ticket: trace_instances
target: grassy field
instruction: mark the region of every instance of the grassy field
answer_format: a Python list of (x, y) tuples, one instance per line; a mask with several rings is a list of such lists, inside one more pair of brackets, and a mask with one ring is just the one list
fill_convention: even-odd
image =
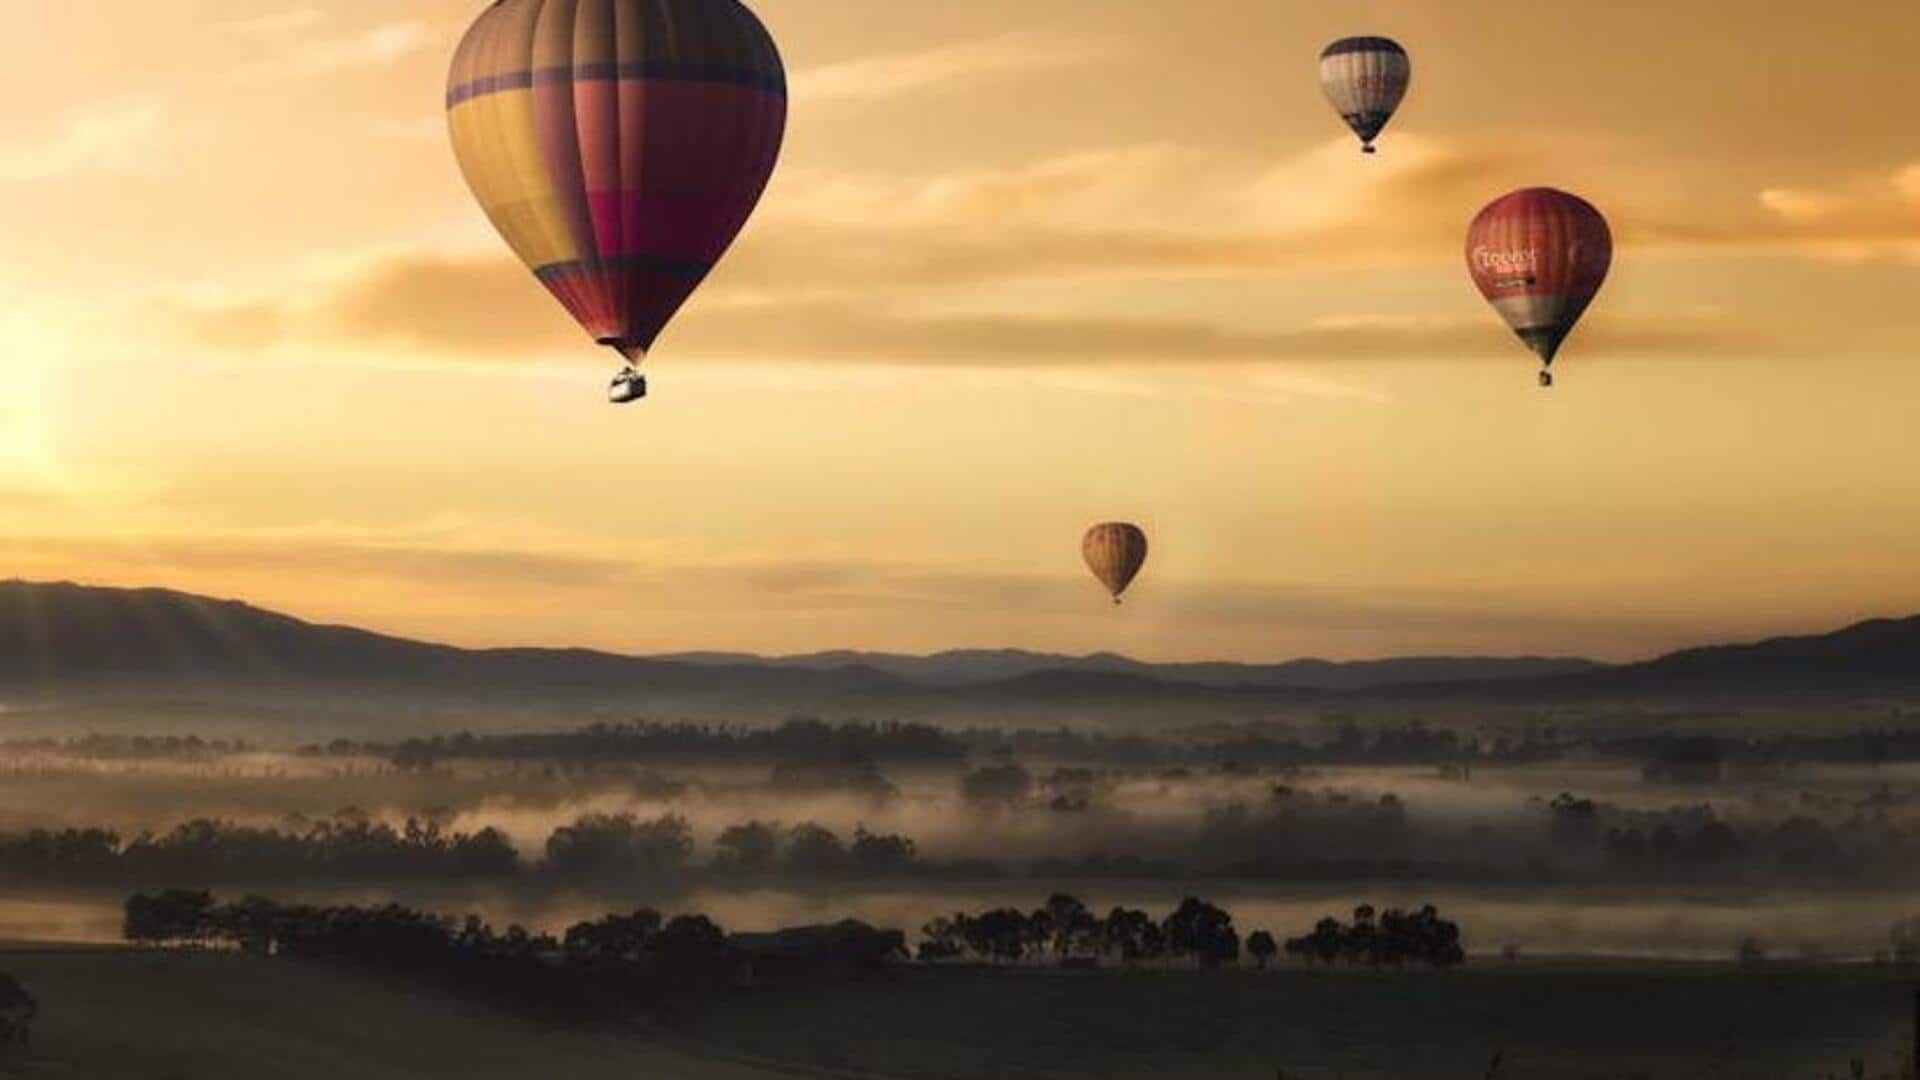
[(1065, 1080), (1170, 1078), (1271, 1080), (1280, 1068), (1297, 1080), (1483, 1077), (1493, 1051), (1505, 1050), (1504, 1080), (1845, 1077), (1849, 1058), (1866, 1056), (1880, 1077), (1906, 1044), (1913, 986), (1887, 971), (1839, 968), (1759, 971), (1677, 965), (1494, 965), (1441, 975), (1344, 972), (1069, 974), (972, 970), (914, 970), (881, 982), (803, 993), (762, 991), (728, 1001), (665, 1037), (541, 1024), (331, 967), (212, 954), (24, 948), (0, 951), (0, 968), (17, 976), (43, 1003), (32, 1049), (0, 1058), (0, 1077), (111, 1078), (115, 1080), (289, 1080), (566, 1077), (570, 1080), (765, 1080), (796, 1075), (895, 1077), (905, 1080)]
[(1496, 1050), (1504, 1050), (1503, 1078), (1807, 1078), (1847, 1076), (1850, 1057), (1866, 1056), (1879, 1077), (1906, 1044), (1913, 988), (1886, 973), (1860, 969), (1747, 972), (1724, 968), (1638, 965), (1563, 967), (1542, 964), (1431, 974), (1345, 972), (1068, 974), (973, 971), (915, 972), (890, 985), (873, 985), (799, 998), (772, 995), (733, 1006), (708, 1020), (703, 1037), (756, 1054), (928, 1080), (1112, 1078), (1273, 1078), (1282, 1067), (1289, 1078), (1361, 1080), (1420, 1077), (1480, 1079)]
[(555, 1028), (420, 994), (341, 970), (228, 955), (137, 952), (116, 949), (0, 950), (0, 969), (14, 974), (41, 1002), (31, 1051), (0, 1056), (0, 1077), (43, 1077), (67, 1080), (469, 1080), (499, 1080), (556, 1077), (584, 1080), (772, 1080), (783, 1073), (691, 1057), (626, 1035)]

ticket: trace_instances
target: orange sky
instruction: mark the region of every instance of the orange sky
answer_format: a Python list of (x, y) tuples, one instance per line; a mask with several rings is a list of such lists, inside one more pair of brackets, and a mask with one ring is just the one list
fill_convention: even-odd
[[(1538, 3), (1511, 21), (1479, 2), (758, 0), (791, 71), (794, 117), (781, 170), (740, 247), (654, 353), (654, 399), (624, 410), (598, 403), (611, 367), (505, 253), (459, 181), (440, 113), (446, 60), (478, 0), (67, 0), (0, 0), (17, 25), (0, 83), (0, 575), (173, 586), (459, 643), (583, 643), (624, 649), (1017, 646), (1172, 657), (1519, 651), (1631, 656), (1708, 638), (1823, 627), (1862, 614), (1920, 611), (1920, 487), (1912, 479), (1920, 293), (1920, 142), (1905, 104), (1920, 93), (1920, 7), (1909, 3)], [(1614, 279), (1563, 356), (1559, 390), (1536, 390), (1529, 359), (1470, 287), (1458, 251), (1466, 221), (1492, 196), (1535, 182), (1577, 190), (1609, 213), (1620, 239)], [(1315, 86), (1315, 56), (1333, 36), (1395, 35), (1414, 54), (1414, 93), (1374, 159), (1362, 159)], [(1155, 555), (1131, 605), (1115, 613), (1077, 565), (1080, 529), (1117, 516), (1148, 526)]]

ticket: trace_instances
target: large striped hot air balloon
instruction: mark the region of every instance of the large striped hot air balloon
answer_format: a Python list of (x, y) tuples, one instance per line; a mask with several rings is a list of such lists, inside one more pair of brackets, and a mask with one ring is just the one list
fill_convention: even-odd
[(1559, 349), (1603, 286), (1612, 263), (1612, 235), (1604, 216), (1583, 198), (1551, 188), (1526, 188), (1505, 195), (1482, 210), (1470, 227), (1465, 250), (1469, 268), (1477, 288), (1542, 362), (1541, 386), (1552, 386), (1551, 368)]
[(1375, 153), (1374, 142), (1404, 100), (1410, 84), (1411, 64), (1407, 52), (1397, 43), (1389, 38), (1368, 36), (1344, 38), (1325, 48), (1320, 58), (1320, 80), (1325, 96), (1362, 141), (1363, 153)]
[(1147, 537), (1142, 529), (1130, 523), (1110, 522), (1093, 526), (1083, 537), (1083, 556), (1091, 572), (1107, 589), (1117, 605), (1144, 565), (1148, 551)]
[(453, 148), (473, 193), (510, 247), (595, 341), (618, 351), (628, 362), (609, 393), (614, 401), (631, 401), (646, 394), (636, 366), (744, 227), (770, 179), (782, 144), (787, 111), (785, 75), (775, 43), (759, 20), (738, 0), (497, 0), (480, 15), (453, 57), (447, 100)]

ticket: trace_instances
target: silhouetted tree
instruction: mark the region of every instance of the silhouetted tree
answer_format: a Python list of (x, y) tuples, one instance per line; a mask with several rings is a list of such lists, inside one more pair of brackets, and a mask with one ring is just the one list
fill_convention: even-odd
[(1279, 952), (1278, 946), (1271, 933), (1265, 930), (1257, 930), (1248, 936), (1246, 943), (1247, 952), (1253, 957), (1258, 968), (1263, 971), (1267, 969), (1273, 959)]
[(714, 861), (715, 868), (751, 874), (764, 874), (776, 868), (780, 853), (781, 835), (778, 826), (770, 823), (754, 821), (730, 826), (721, 833), (716, 842), (719, 852)]
[(1193, 957), (1202, 967), (1212, 967), (1237, 961), (1240, 949), (1240, 939), (1227, 912), (1198, 898), (1188, 897), (1161, 924), (1166, 937), (1168, 952), (1175, 957)]
[(827, 828), (810, 822), (794, 828), (788, 838), (786, 863), (790, 870), (803, 875), (831, 874), (845, 871), (851, 864), (851, 856), (837, 835)]
[(898, 835), (880, 835), (869, 832), (862, 826), (856, 828), (855, 840), (850, 850), (852, 865), (861, 873), (877, 875), (902, 872), (912, 867), (917, 856), (914, 841)]
[(693, 849), (693, 836), (687, 820), (673, 814), (644, 823), (629, 814), (609, 815), (585, 815), (572, 824), (555, 829), (545, 845), (548, 871), (565, 876), (671, 876), (682, 870)]
[(990, 805), (1005, 805), (1024, 802), (1031, 798), (1034, 782), (1030, 773), (1017, 764), (1008, 763), (983, 767), (967, 774), (961, 779), (961, 793), (967, 801)]

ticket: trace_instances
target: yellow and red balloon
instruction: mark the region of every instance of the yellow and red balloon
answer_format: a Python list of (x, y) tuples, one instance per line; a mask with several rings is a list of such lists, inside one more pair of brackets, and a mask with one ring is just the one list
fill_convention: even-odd
[(508, 245), (593, 339), (637, 363), (731, 245), (755, 209), (780, 155), (787, 113), (786, 79), (777, 46), (763, 25), (739, 0), (497, 0), (478, 17), (454, 56), (446, 98), (453, 148), (473, 193)]

